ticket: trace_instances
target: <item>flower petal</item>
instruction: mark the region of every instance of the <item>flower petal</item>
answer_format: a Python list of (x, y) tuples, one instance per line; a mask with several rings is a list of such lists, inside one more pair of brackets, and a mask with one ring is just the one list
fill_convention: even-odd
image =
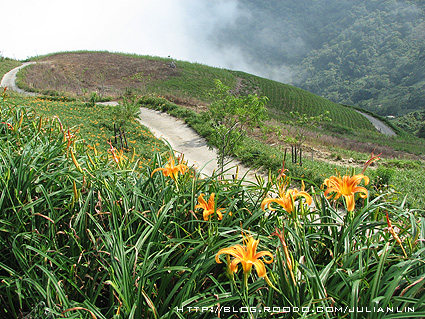
[(155, 168), (151, 174), (151, 178), (155, 172), (165, 170), (164, 168), (156, 168), (156, 170)]
[(266, 256), (270, 257), (270, 259), (264, 259), (263, 261), (268, 264), (273, 262), (273, 256), (271, 252), (267, 251), (260, 251), (262, 252), (258, 252), (254, 257), (256, 259), (260, 259), (258, 258)]
[(254, 265), (256, 270), (259, 277), (264, 277), (266, 274), (266, 269), (264, 263), (259, 259), (258, 259), (254, 261), (253, 264)]
[(347, 207), (348, 212), (349, 211), (353, 211), (355, 206), (354, 194), (350, 194), (352, 195), (343, 195), (345, 199)]
[(195, 207), (195, 209), (201, 208), (204, 209), (207, 209), (207, 203), (204, 198), (204, 194), (202, 192), (201, 194), (198, 198), (199, 205), (198, 203)]
[(276, 201), (276, 199), (272, 198), (266, 198), (262, 201), (261, 206), (261, 208), (264, 212), (265, 210), (266, 205), (268, 209), (272, 211), (274, 211), (277, 209), (272, 208), (270, 204), (271, 204), (271, 203)]
[(308, 205), (311, 205), (312, 203), (312, 199), (310, 195), (307, 192), (303, 191), (299, 191), (301, 192), (297, 192), (295, 196), (294, 197), (294, 198), (300, 196), (304, 197), (305, 198)]

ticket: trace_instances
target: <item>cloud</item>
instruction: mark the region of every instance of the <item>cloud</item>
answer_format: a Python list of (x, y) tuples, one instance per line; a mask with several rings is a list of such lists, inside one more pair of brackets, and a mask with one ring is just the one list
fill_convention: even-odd
[[(42, 0), (15, 0), (2, 3), (2, 11), (10, 13), (2, 15), (3, 27), (13, 31), (2, 32), (0, 43), (0, 55), (22, 60), (34, 56), (63, 51), (84, 50), (104, 50), (165, 57), (170, 56), (175, 59), (201, 63), (213, 66), (243, 71), (279, 80), (289, 78), (290, 71), (285, 65), (274, 67), (257, 60), (239, 43), (230, 40), (224, 41), (222, 36), (235, 27), (240, 27), (241, 21), (246, 21), (252, 18), (251, 13), (236, 0), (163, 0), (159, 1), (149, 0), (122, 0), (118, 3), (110, 0), (76, 0), (72, 1)], [(264, 29), (263, 46), (269, 42), (276, 43), (275, 35), (270, 34), (270, 29)]]
[(204, 63), (208, 60), (208, 55), (214, 55), (215, 48), (211, 40), (214, 33), (234, 22), (238, 14), (237, 9), (237, 1), (179, 0), (181, 1), (168, 0), (164, 1), (150, 1), (144, 5), (143, 9), (133, 25), (135, 32), (138, 50), (148, 54), (163, 56), (171, 55), (173, 58)]
[(213, 33), (234, 21), (237, 15), (237, 1), (176, 0), (149, 1), (121, 0), (118, 5), (116, 1), (104, 0), (87, 1), (83, 0), (65, 1), (49, 0), (29, 1), (16, 0), (2, 3), (2, 11), (12, 13), (2, 16), (3, 26), (13, 31), (2, 33), (0, 49), (5, 56), (23, 59), (33, 55), (59, 51), (78, 49), (92, 49), (139, 53), (143, 54), (165, 56), (172, 55), (179, 59), (202, 60), (203, 56), (198, 54), (198, 50), (205, 52), (204, 48), (210, 46), (209, 39)]
[(131, 31), (127, 27), (135, 17), (140, 5), (138, 1), (130, 0), (121, 0), (118, 6), (116, 1), (106, 0), (87, 1), (83, 0), (65, 1), (50, 0), (28, 1), (16, 0), (2, 3), (2, 12), (10, 13), (2, 15), (2, 22), (3, 28), (7, 28), (8, 32), (2, 32), (0, 44), (0, 49), (4, 55), (12, 58), (21, 59), (36, 55), (71, 50), (108, 50), (121, 51), (113, 43), (123, 44), (115, 39), (127, 38), (126, 33)]

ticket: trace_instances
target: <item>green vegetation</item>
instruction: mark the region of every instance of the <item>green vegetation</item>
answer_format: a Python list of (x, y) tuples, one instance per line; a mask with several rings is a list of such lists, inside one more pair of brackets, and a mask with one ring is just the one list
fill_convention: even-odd
[[(125, 159), (117, 149), (100, 154), (91, 149), (79, 138), (74, 139), (62, 122), (73, 120), (47, 120), (25, 105), (44, 102), (38, 100), (16, 99), (3, 94), (0, 98), (0, 177), (0, 316), (11, 318), (158, 318), (187, 318), (212, 317), (211, 308), (230, 318), (273, 318), (272, 312), (279, 312), (279, 318), (323, 317), (330, 318), (347, 315), (357, 318), (382, 318), (425, 317), (424, 294), (425, 220), (418, 212), (393, 203), (385, 191), (380, 197), (362, 199), (356, 194), (355, 208), (347, 210), (345, 199), (335, 200), (319, 186), (310, 182), (305, 194), (291, 188), (291, 178), (273, 178), (253, 184), (239, 179), (225, 180), (217, 176), (202, 178), (192, 169), (183, 169), (175, 176), (169, 171), (172, 151), (154, 154), (150, 164), (141, 168), (130, 158)], [(235, 256), (243, 254), (253, 263), (252, 269), (241, 260), (237, 272)], [(188, 110), (179, 110), (168, 102), (169, 110), (189, 114)], [(231, 268), (221, 252), (235, 262)], [(43, 106), (61, 108), (58, 101)], [(281, 205), (276, 196), (286, 200)], [(76, 103), (78, 109), (87, 107)], [(171, 157), (167, 165), (163, 159)], [(308, 209), (310, 201), (316, 204)], [(394, 176), (386, 174), (388, 181)]]
[(212, 133), (210, 137), (211, 143), (217, 146), (217, 161), (220, 172), (224, 172), (225, 162), (233, 155), (234, 149), (240, 145), (248, 132), (256, 126), (262, 126), (267, 116), (267, 111), (266, 106), (268, 99), (264, 97), (260, 98), (256, 95), (251, 94), (244, 96), (236, 96), (229, 93), (230, 87), (224, 86), (220, 80), (215, 80), (216, 86), (215, 90), (211, 92), (214, 101), (209, 105), (207, 113), (213, 128)]
[[(230, 47), (239, 49), (242, 53), (240, 59), (252, 69), (266, 77), (294, 85), (338, 103), (360, 106), (381, 115), (392, 115), (397, 116), (425, 108), (424, 54), (425, 40), (423, 36), (424, 26), (425, 2), (421, 0), (318, 0), (307, 3), (296, 0), (271, 0), (266, 3), (260, 0), (250, 0), (243, 3), (243, 14), (238, 15), (235, 22), (222, 27), (219, 31), (211, 36), (217, 47)], [(247, 19), (250, 14), (256, 19)]]
[(4, 74), (16, 67), (20, 66), (22, 63), (18, 61), (13, 60), (6, 58), (4, 58), (0, 57), (0, 81), (2, 77), (3, 79)]
[[(381, 115), (400, 115), (414, 110), (423, 109), (425, 97), (423, 93), (425, 83), (422, 76), (424, 69), (422, 61), (423, 57), (424, 41), (416, 36), (423, 22), (423, 4), (393, 1), (360, 1), (360, 3), (351, 4), (343, 18), (346, 27), (335, 31), (334, 36), (325, 40), (321, 47), (310, 52), (302, 63), (306, 73), (306, 78), (301, 86), (306, 89), (338, 102), (353, 105), (358, 105)], [(334, 8), (348, 4), (349, 0), (344, 3), (333, 3)]]
[(131, 123), (139, 116), (140, 112), (140, 108), (137, 104), (137, 98), (124, 98), (122, 102), (118, 103), (118, 105), (111, 107), (114, 121), (121, 127), (126, 127)]
[(425, 121), (425, 111), (416, 111), (407, 114), (401, 117), (397, 118), (393, 120), (394, 124), (395, 124), (400, 127), (404, 130), (411, 133), (416, 135), (419, 137), (424, 138), (425, 136), (421, 135), (421, 133), (423, 130), (424, 125)]
[[(119, 118), (113, 117), (114, 111), (116, 107), (112, 106), (100, 105), (88, 106), (84, 102), (53, 101), (49, 98), (37, 97), (22, 97), (11, 93), (11, 99), (15, 103), (29, 107), (34, 110), (47, 121), (60, 121), (62, 125), (69, 128), (69, 132), (75, 139), (79, 139), (83, 136), (85, 142), (89, 148), (95, 149), (104, 152), (111, 148), (107, 143), (109, 141), (116, 145), (115, 138), (114, 123), (119, 124)], [(149, 161), (151, 161), (153, 152), (162, 151), (165, 149), (165, 145), (156, 139), (149, 130), (143, 127), (134, 117), (130, 120), (126, 118), (125, 135), (129, 151), (125, 156), (132, 157), (134, 152), (136, 158), (140, 159), (139, 165), (143, 166)]]
[(250, 75), (245, 73), (237, 72), (237, 75), (244, 78), (249, 83), (252, 88), (258, 89), (261, 93), (269, 98), (270, 102), (268, 105), (269, 111), (273, 117), (284, 120), (293, 119), (289, 112), (297, 112), (311, 116), (322, 114), (329, 112), (329, 117), (332, 121), (329, 125), (330, 127), (338, 125), (350, 129), (367, 132), (369, 134), (375, 130), (371, 123), (364, 117), (349, 107), (344, 107), (319, 96), (310, 93), (304, 90), (278, 82), (263, 78)]
[(225, 85), (233, 87), (236, 81), (234, 76), (229, 70), (207, 66), (202, 64), (186, 62), (184, 61), (175, 61), (177, 68), (183, 70), (179, 76), (173, 77), (164, 82), (150, 83), (148, 86), (148, 92), (166, 96), (170, 98), (187, 99), (192, 99), (194, 98), (203, 101), (209, 101), (208, 92), (214, 89), (214, 80), (219, 79)]

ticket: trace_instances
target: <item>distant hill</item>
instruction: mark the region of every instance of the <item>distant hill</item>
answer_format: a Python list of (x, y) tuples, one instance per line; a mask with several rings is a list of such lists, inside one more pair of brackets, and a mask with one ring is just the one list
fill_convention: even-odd
[(273, 70), (274, 78), (285, 83), (290, 83), (338, 103), (360, 106), (381, 115), (401, 115), (412, 111), (425, 109), (425, 0), (328, 0), (306, 1), (291, 0), (279, 1), (239, 0), (241, 14), (237, 22), (222, 29), (214, 38), (217, 43), (243, 49), (245, 60), (257, 62), (261, 61), (263, 68)]

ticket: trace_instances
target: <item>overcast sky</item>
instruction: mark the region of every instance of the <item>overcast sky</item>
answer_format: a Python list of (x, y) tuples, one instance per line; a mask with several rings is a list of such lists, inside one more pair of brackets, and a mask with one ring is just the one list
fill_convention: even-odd
[(239, 11), (237, 10), (238, 0), (122, 0), (118, 1), (104, 0), (0, 0), (2, 31), (0, 37), (0, 51), (3, 56), (21, 60), (34, 56), (61, 51), (86, 50), (103, 50), (165, 57), (170, 56), (176, 59), (202, 63), (215, 66), (232, 68), (244, 63), (235, 58), (235, 48), (218, 48), (209, 41), (211, 33), (235, 22)]
[[(257, 46), (265, 47), (264, 39), (273, 38), (273, 34), (265, 35), (262, 29), (267, 25), (267, 30), (276, 32), (275, 36), (279, 35), (277, 28), (271, 29), (269, 21), (255, 21), (259, 14), (249, 12), (241, 0), (74, 0), (0, 0), (1, 15), (0, 56), (22, 60), (35, 56), (64, 51), (87, 50), (101, 50), (164, 57), (170, 56), (175, 59), (201, 63), (206, 65), (242, 71), (283, 82), (289, 83), (293, 72), (282, 62), (268, 64), (253, 55), (244, 45), (248, 45), (251, 50)], [(240, 27), (241, 20), (244, 27), (247, 20), (259, 30), (261, 37), (247, 43), (243, 40), (238, 44), (229, 37), (224, 41), (219, 37), (225, 35), (234, 26)], [(274, 40), (272, 48), (279, 43)], [(289, 47), (287, 42), (282, 47)]]

